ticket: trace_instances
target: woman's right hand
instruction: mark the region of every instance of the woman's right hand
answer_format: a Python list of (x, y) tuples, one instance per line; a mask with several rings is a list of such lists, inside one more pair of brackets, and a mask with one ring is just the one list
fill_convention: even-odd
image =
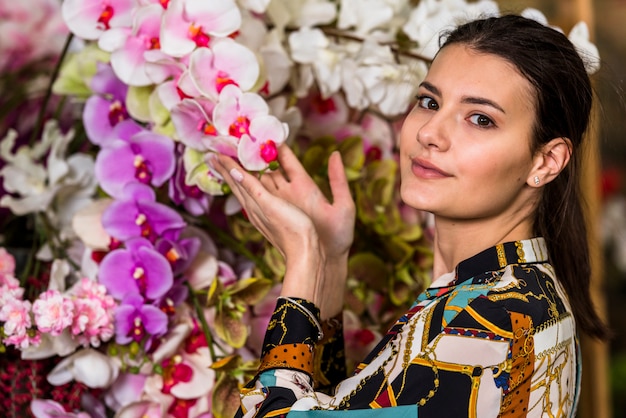
[(321, 299), (319, 292), (320, 284), (323, 280), (325, 262), (323, 253), (320, 247), (320, 240), (313, 222), (310, 217), (295, 205), (266, 189), (256, 176), (247, 172), (236, 162), (230, 157), (223, 155), (216, 155), (212, 164), (228, 184), (246, 212), (248, 219), (282, 255), (285, 261), (286, 269), (281, 295), (304, 298), (318, 305)]
[(301, 209), (313, 222), (320, 239), (321, 247), (327, 259), (341, 258), (347, 255), (353, 241), (355, 218), (355, 205), (351, 195), (340, 154), (336, 151), (331, 154), (328, 163), (328, 173), (332, 197), (332, 202), (328, 200), (304, 168), (291, 149), (286, 145), (282, 145), (279, 150), (278, 159), (281, 169), (261, 175), (261, 182), (268, 191)]

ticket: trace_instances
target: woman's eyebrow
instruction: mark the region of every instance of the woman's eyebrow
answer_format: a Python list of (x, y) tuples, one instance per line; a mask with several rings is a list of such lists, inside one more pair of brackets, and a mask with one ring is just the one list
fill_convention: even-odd
[(501, 112), (506, 115), (506, 113), (502, 107), (493, 101), (485, 98), (479, 97), (466, 96), (462, 98), (461, 102), (464, 103), (474, 104), (485, 105), (492, 107)]
[[(481, 97), (468, 96), (464, 96), (461, 101), (462, 103), (473, 104), (486, 105), (492, 107), (497, 110), (505, 114), (506, 114), (505, 110), (502, 107), (492, 100)], [(427, 81), (423, 81), (419, 86), (429, 91), (435, 95), (441, 97), (441, 91), (434, 85)]]

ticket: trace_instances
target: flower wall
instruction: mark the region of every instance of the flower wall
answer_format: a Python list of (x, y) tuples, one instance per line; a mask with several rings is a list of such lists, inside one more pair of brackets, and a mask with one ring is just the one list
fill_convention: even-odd
[[(254, 375), (264, 332), (280, 288), (284, 266), (279, 254), (256, 232), (208, 158), (211, 153), (229, 154), (257, 175), (278, 169), (277, 148), (283, 143), (291, 147), (322, 190), (327, 192), (326, 161), (332, 151), (340, 150), (357, 207), (357, 223), (350, 261), (344, 320), (349, 368), (362, 358), (430, 280), (430, 217), (403, 205), (399, 199), (396, 140), (403, 116), (412, 106), (413, 95), (437, 50), (438, 32), (469, 18), (500, 13), (493, 1), (325, 0), (32, 0), (20, 3), (0, 0), (0, 37), (12, 41), (0, 43), (0, 175), (2, 179), (0, 262), (0, 339), (1, 343), (0, 406), (17, 416), (168, 417), (231, 417), (239, 404), (239, 388)], [(583, 22), (569, 36), (587, 56), (598, 56)], [(528, 10), (523, 13), (546, 23), (540, 11)]]

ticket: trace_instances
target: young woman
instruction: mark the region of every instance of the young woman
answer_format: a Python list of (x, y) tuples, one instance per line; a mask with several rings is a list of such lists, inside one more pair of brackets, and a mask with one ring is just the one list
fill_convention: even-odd
[[(251, 221), (283, 255), (287, 264), (283, 288), (267, 332), (258, 376), (243, 391), (239, 416), (319, 416), (339, 414), (337, 410), (352, 410), (350, 416), (417, 417), (574, 416), (580, 387), (580, 357), (575, 325), (590, 335), (603, 338), (607, 332), (591, 305), (586, 229), (582, 213), (578, 171), (582, 138), (587, 128), (592, 102), (592, 88), (581, 59), (564, 34), (522, 17), (509, 15), (470, 22), (449, 33), (419, 89), (417, 105), (406, 118), (400, 137), (401, 196), (407, 204), (435, 215), (434, 280), (350, 377), (337, 383), (342, 340), (338, 319), (341, 312), (355, 211), (339, 155), (331, 155), (328, 169), (334, 201), (328, 202), (287, 147), (279, 152), (283, 169), (257, 179), (228, 158), (220, 155), (214, 162), (244, 207)], [(318, 385), (337, 384), (329, 395), (316, 390)]]

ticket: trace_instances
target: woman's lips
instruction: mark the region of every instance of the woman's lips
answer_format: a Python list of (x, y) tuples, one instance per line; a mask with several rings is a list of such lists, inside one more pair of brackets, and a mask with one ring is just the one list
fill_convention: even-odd
[(411, 160), (411, 167), (412, 171), (417, 177), (427, 179), (435, 179), (442, 178), (451, 177), (452, 175), (440, 169), (436, 166), (423, 159), (415, 158)]

